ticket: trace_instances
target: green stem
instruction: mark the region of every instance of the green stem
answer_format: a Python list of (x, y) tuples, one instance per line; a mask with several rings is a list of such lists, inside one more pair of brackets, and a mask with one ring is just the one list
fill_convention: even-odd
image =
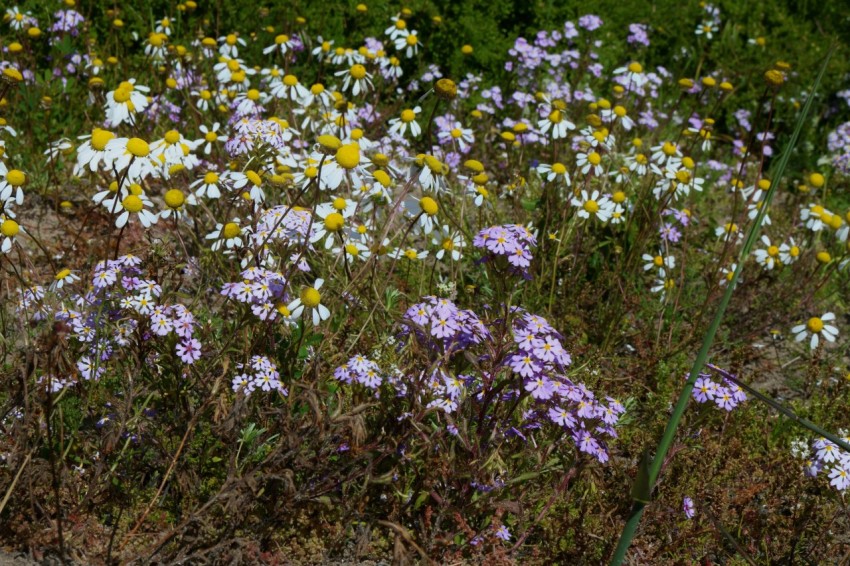
[(610, 564), (614, 566), (618, 566), (623, 563), (627, 551), (634, 537), (645, 507), (649, 501), (669, 449), (674, 439), (677, 428), (686, 408), (696, 381), (706, 361), (716, 333), (720, 325), (745, 262), (758, 236), (764, 217), (789, 161), (813, 102), (814, 98), (834, 49), (833, 47), (825, 59), (795, 126), (794, 131), (778, 163), (773, 183), (765, 196), (764, 203), (750, 229), (733, 276), (726, 289), (692, 367), (689, 377), (681, 393), (658, 446), (655, 456), (648, 468), (639, 471), (638, 480), (641, 485), (635, 485), (633, 491), (634, 503), (629, 517), (624, 527)]

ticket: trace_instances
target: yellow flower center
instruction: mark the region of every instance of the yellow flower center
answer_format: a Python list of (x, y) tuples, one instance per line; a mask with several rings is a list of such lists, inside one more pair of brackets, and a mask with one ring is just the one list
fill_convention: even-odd
[(563, 119), (562, 112), (556, 109), (551, 111), (548, 118), (548, 120), (554, 124), (559, 124)]
[(422, 198), (419, 202), (421, 208), (423, 212), (430, 216), (436, 215), (439, 209), (437, 202), (432, 198), (427, 196)]
[(9, 170), (6, 176), (6, 181), (11, 185), (15, 187), (22, 186), (26, 181), (26, 176), (21, 170), (13, 169)]
[(583, 209), (589, 213), (594, 214), (598, 212), (600, 208), (598, 203), (594, 200), (587, 200), (583, 205)]
[(179, 208), (184, 204), (185, 200), (185, 196), (181, 190), (177, 189), (171, 189), (166, 192), (164, 196), (164, 200), (167, 206), (175, 210)]
[(71, 270), (67, 268), (60, 270), (55, 276), (55, 280), (59, 281), (64, 279), (71, 274)]
[(125, 103), (130, 100), (131, 94), (131, 90), (120, 87), (114, 91), (113, 96), (116, 103)]
[(136, 157), (144, 157), (149, 154), (150, 150), (149, 146), (147, 142), (139, 138), (132, 138), (128, 140), (126, 148), (129, 153)]
[(123, 208), (129, 212), (133, 213), (137, 213), (141, 211), (143, 207), (143, 203), (142, 199), (138, 195), (131, 194), (122, 199), (122, 204)]
[(566, 173), (566, 167), (561, 163), (556, 163), (552, 165), (551, 169), (553, 173), (560, 175), (562, 175)]
[(653, 264), (657, 267), (662, 267), (664, 264), (664, 259), (662, 256), (658, 255), (653, 258)]
[(767, 250), (768, 256), (773, 257), (774, 257), (778, 256), (779, 252), (779, 248), (774, 245), (770, 245)]
[(236, 237), (241, 234), (241, 229), (239, 225), (233, 222), (231, 222), (224, 225), (222, 229), (221, 234), (227, 239), (231, 239)]
[(355, 80), (359, 80), (365, 78), (366, 74), (366, 70), (364, 66), (360, 64), (356, 64), (351, 67), (350, 72), (351, 77), (355, 79)]
[(318, 290), (312, 287), (306, 287), (301, 291), (300, 298), (303, 305), (310, 308), (315, 308), (320, 304), (321, 300), (321, 295)]
[(817, 317), (813, 317), (808, 320), (806, 325), (809, 331), (813, 333), (818, 333), (822, 331), (824, 327), (824, 323), (821, 318)]
[(289, 40), (289, 36), (284, 34), (280, 34), (282, 35), (277, 35), (275, 38), (275, 43), (279, 45), (282, 44), (287, 43)]
[(338, 149), (336, 153), (336, 160), (339, 165), (345, 169), (354, 169), (360, 162), (360, 146), (356, 143), (352, 143), (350, 144), (345, 144)]
[(0, 226), (0, 234), (7, 237), (11, 238), (15, 236), (19, 233), (20, 228), (18, 223), (14, 220), (10, 219), (5, 219)]
[(332, 205), (335, 210), (340, 211), (344, 210), (347, 206), (347, 202), (344, 198), (340, 197), (336, 197), (333, 202)]
[(97, 128), (95, 128), (92, 133), (91, 144), (94, 149), (98, 151), (103, 151), (109, 141), (115, 137), (113, 133), (109, 131)]
[(401, 121), (407, 123), (411, 122), (415, 120), (416, 115), (414, 111), (410, 109), (406, 109), (401, 112)]
[(593, 152), (588, 155), (587, 159), (590, 164), (594, 166), (598, 166), (601, 162), (601, 157), (598, 153), (594, 152)]
[(628, 65), (628, 71), (632, 73), (641, 73), (643, 69), (641, 64), (637, 62), (633, 62)]
[(344, 223), (344, 219), (342, 215), (336, 212), (328, 214), (324, 221), (324, 225), (327, 230), (332, 232), (336, 232), (342, 229)]

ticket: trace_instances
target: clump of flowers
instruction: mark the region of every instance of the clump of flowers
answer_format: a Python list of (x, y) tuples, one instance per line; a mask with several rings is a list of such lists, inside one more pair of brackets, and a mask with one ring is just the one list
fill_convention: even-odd
[(735, 383), (726, 376), (733, 377), (724, 371), (712, 366), (708, 366), (712, 369), (717, 371), (721, 377), (719, 381), (714, 379), (713, 375), (709, 373), (701, 373), (697, 379), (692, 394), (693, 399), (700, 404), (710, 402), (712, 402), (719, 408), (729, 412), (748, 399), (746, 394), (740, 386)]
[[(847, 491), (850, 486), (850, 452), (845, 451), (835, 443), (825, 438), (819, 438), (810, 442), (800, 439), (793, 442), (791, 449), (792, 455), (799, 459), (804, 460), (804, 470), (807, 476), (814, 477), (822, 473), (826, 474), (832, 487), (841, 492)], [(839, 435), (844, 442), (850, 443), (850, 433), (846, 430), (840, 430)]]
[(503, 266), (507, 263), (509, 271), (530, 280), (529, 268), (533, 259), (532, 250), (536, 245), (536, 237), (527, 227), (515, 224), (499, 226), (494, 226), (481, 230), (474, 238), (473, 245), (485, 251), (481, 261), (492, 261), (498, 266)]
[[(472, 311), (458, 308), (452, 300), (429, 296), (407, 309), (401, 324), (401, 343), (413, 347), (414, 343), (432, 354), (424, 358), (414, 358), (393, 382), (397, 396), (407, 397), (460, 419), (462, 415), (488, 415), (488, 426), (507, 438), (514, 437), (525, 440), (536, 431), (553, 427), (572, 438), (577, 449), (601, 462), (609, 460), (605, 439), (616, 437), (615, 426), (624, 409), (623, 405), (611, 398), (600, 400), (583, 384), (574, 382), (567, 374), (572, 361), (562, 342), (562, 336), (542, 317), (514, 308), (505, 313), (482, 319)], [(335, 370), (335, 378), (348, 384), (359, 383), (371, 389), (380, 388), (382, 373), (377, 364), (363, 356), (356, 356)], [(511, 403), (517, 411), (504, 414), (497, 409)], [(451, 434), (461, 434), (455, 426)]]
[(281, 382), (277, 366), (266, 356), (254, 355), (247, 364), (238, 364), (237, 371), (241, 371), (232, 380), (232, 389), (236, 392), (243, 392), (246, 396), (258, 390), (266, 392), (275, 391), (284, 396), (288, 396), (288, 390)]

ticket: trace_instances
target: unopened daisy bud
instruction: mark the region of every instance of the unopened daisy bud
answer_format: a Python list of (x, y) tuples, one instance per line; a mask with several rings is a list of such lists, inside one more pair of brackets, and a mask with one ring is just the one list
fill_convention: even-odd
[(325, 134), (318, 137), (317, 142), (325, 149), (331, 151), (335, 151), (339, 150), (342, 145), (341, 140), (337, 137), (333, 135), (329, 134)]
[(683, 78), (678, 81), (678, 85), (684, 90), (690, 90), (694, 85), (694, 81), (691, 79), (687, 78)]
[(600, 116), (592, 113), (586, 116), (586, 122), (591, 126), (595, 128), (601, 126), (602, 122)]
[(825, 179), (823, 175), (819, 173), (812, 173), (809, 177), (808, 181), (810, 185), (816, 188), (820, 188), (824, 186), (825, 183)]
[(473, 182), (477, 184), (478, 185), (484, 185), (489, 179), (488, 175), (486, 173), (482, 172), (472, 177)]
[(482, 163), (477, 160), (471, 159), (464, 162), (464, 167), (468, 169), (477, 173), (481, 173), (484, 171), (484, 167)]
[(528, 130), (528, 126), (526, 123), (522, 122), (518, 122), (512, 128), (515, 133), (520, 134), (524, 133)]
[(392, 182), (390, 177), (385, 171), (381, 170), (377, 170), (372, 173), (374, 179), (384, 187), (387, 188), (391, 186)]
[(830, 254), (826, 251), (821, 251), (816, 254), (816, 258), (818, 262), (822, 264), (826, 264), (830, 262), (832, 258)]
[(473, 48), (470, 44), (466, 44), (461, 47), (461, 52), (465, 55), (469, 55), (473, 53)]
[(359, 13), (365, 13), (369, 10), (366, 4), (361, 3), (356, 6), (356, 11)]
[(730, 92), (732, 91), (734, 87), (731, 83), (727, 81), (724, 81), (719, 84), (719, 88), (724, 91), (726, 92)]
[(438, 96), (446, 100), (453, 100), (457, 95), (457, 86), (455, 82), (447, 78), (442, 78), (435, 83), (435, 90)]
[(702, 84), (707, 87), (710, 88), (716, 86), (717, 82), (713, 77), (707, 76), (701, 79)]
[(23, 81), (23, 77), (20, 71), (12, 67), (7, 67), (2, 73), (3, 79), (7, 82), (11, 84), (15, 84)]
[(785, 80), (785, 78), (781, 71), (774, 69), (772, 69), (765, 72), (764, 77), (765, 80), (769, 86), (776, 88), (781, 87)]
[(504, 141), (511, 142), (515, 141), (516, 138), (513, 132), (507, 131), (500, 133), (500, 136)]

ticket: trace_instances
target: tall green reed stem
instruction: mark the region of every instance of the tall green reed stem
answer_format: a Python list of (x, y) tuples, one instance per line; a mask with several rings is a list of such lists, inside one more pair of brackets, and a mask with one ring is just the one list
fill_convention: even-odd
[(733, 277), (727, 286), (713, 319), (706, 333), (685, 385), (680, 395), (657, 448), (654, 458), (649, 463), (649, 458), (644, 459), (632, 492), (634, 503), (610, 563), (613, 566), (619, 566), (624, 561), (626, 553), (634, 537), (645, 508), (650, 501), (652, 492), (669, 449), (674, 439), (677, 428), (689, 401), (696, 381), (707, 360), (709, 352), (747, 258), (759, 234), (762, 222), (785, 170), (811, 108), (813, 100), (834, 50), (833, 47), (825, 58), (797, 121), (792, 135), (776, 167), (771, 186), (744, 243)]

